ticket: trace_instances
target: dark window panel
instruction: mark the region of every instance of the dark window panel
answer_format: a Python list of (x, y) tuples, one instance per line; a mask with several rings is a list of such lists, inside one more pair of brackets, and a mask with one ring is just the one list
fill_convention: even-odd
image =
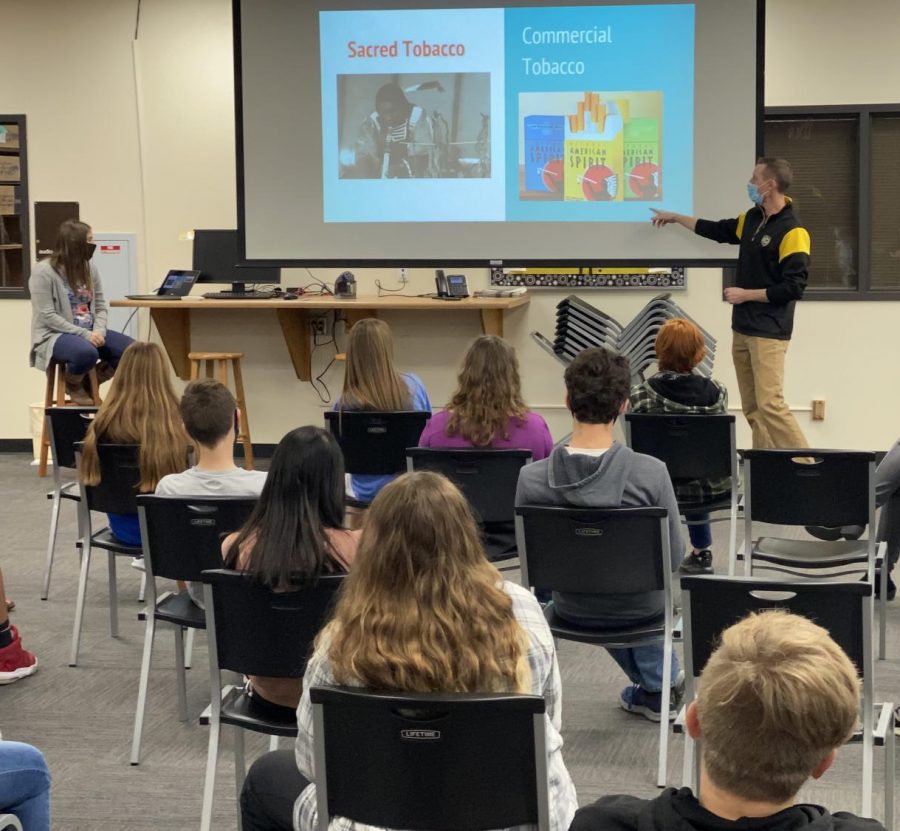
[(900, 289), (900, 114), (882, 115), (874, 113), (871, 124), (871, 282), (873, 290)]
[(834, 290), (856, 290), (860, 284), (858, 276), (859, 120), (857, 115), (827, 117), (770, 117), (765, 124), (765, 141), (766, 155), (783, 157), (791, 162), (794, 172), (794, 184), (789, 193), (793, 200), (795, 209), (811, 236), (810, 288)]

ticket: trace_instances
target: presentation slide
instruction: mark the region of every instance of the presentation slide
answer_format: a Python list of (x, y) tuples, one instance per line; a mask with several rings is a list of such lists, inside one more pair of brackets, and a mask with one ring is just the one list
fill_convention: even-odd
[(762, 110), (761, 0), (460, 0), (451, 4), (443, 0), (235, 0), (235, 37), (238, 223), (247, 263), (257, 266), (474, 265), (710, 265), (734, 263), (737, 251), (677, 229), (653, 229), (652, 208), (717, 219), (736, 216), (748, 206), (745, 187), (754, 165)]
[[(320, 12), (320, 30), (324, 222), (627, 222), (646, 219), (648, 203), (685, 213), (693, 211), (694, 4), (672, 5), (447, 9)], [(665, 61), (641, 60), (645, 56), (662, 54)]]

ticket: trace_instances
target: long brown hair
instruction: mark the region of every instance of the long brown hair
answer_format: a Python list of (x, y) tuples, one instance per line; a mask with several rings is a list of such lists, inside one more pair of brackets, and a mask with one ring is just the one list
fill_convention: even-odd
[(154, 343), (136, 341), (125, 350), (108, 393), (87, 432), (82, 451), (80, 473), (86, 485), (100, 484), (100, 473), (97, 443), (139, 443), (140, 449), (141, 492), (152, 492), (163, 476), (185, 470), (187, 466), (187, 451), (190, 441), (183, 428), (177, 398), (172, 387), (162, 350)]
[(521, 397), (521, 384), (517, 358), (513, 347), (501, 338), (493, 335), (482, 335), (473, 342), (466, 353), (457, 381), (457, 387), (448, 404), (449, 418), (446, 430), (448, 435), (459, 433), (477, 447), (490, 445), (497, 436), (507, 439), (509, 435), (508, 425), (511, 418), (524, 419), (528, 410)]
[(338, 683), (355, 683), (377, 689), (423, 692), (507, 691), (526, 692), (530, 687), (530, 675), (526, 657), (526, 635), (513, 614), (511, 597), (502, 589), (500, 575), (485, 557), (476, 522), (464, 497), (445, 477), (428, 471), (402, 475), (379, 491), (369, 510), (366, 525), (354, 563), (341, 591), (332, 622), (319, 634)]
[(76, 220), (66, 220), (61, 225), (58, 231), (53, 252), (50, 257), (50, 264), (67, 282), (73, 292), (86, 289), (92, 291), (93, 287), (89, 262), (90, 258), (87, 237), (91, 230), (91, 226)]
[(346, 352), (346, 369), (343, 389), (340, 401), (340, 409), (371, 410), (383, 412), (408, 410), (412, 403), (412, 395), (404, 380), (394, 368), (393, 359), (393, 340), (390, 329), (384, 322), (374, 318), (364, 318), (350, 328)]

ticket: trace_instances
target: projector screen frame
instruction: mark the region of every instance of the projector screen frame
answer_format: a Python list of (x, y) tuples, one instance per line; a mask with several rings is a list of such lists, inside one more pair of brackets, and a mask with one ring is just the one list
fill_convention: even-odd
[[(443, 266), (492, 268), (497, 267), (612, 267), (616, 266), (633, 267), (734, 268), (737, 264), (737, 248), (729, 245), (726, 250), (734, 251), (732, 255), (712, 258), (586, 258), (582, 256), (575, 258), (453, 258), (310, 258), (248, 259), (246, 252), (246, 237), (243, 93), (241, 35), (241, 0), (232, 0), (234, 79), (235, 135), (238, 264), (244, 266), (283, 268), (343, 268), (347, 267), (392, 268), (400, 266), (430, 268)], [(765, 34), (766, 0), (756, 0), (756, 59), (755, 144), (757, 157), (764, 156), (765, 80)], [(506, 0), (493, 0), (485, 6), (508, 7)]]

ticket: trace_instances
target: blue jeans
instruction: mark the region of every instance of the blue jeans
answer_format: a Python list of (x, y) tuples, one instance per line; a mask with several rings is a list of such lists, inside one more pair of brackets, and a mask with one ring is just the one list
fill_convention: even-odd
[(99, 360), (106, 360), (114, 369), (118, 364), (124, 351), (134, 341), (130, 337), (121, 333), (110, 330), (105, 334), (105, 344), (98, 348), (92, 345), (90, 341), (80, 336), (66, 333), (60, 335), (54, 343), (52, 355), (55, 360), (65, 363), (67, 372), (73, 375), (81, 375), (92, 369)]
[(23, 827), (29, 831), (50, 831), (50, 775), (42, 753), (31, 745), (8, 741), (0, 741), (0, 813), (11, 813), (19, 819)]
[(710, 524), (708, 523), (709, 513), (703, 512), (685, 512), (684, 516), (686, 520), (699, 522), (704, 524), (691, 524), (687, 525), (690, 540), (693, 548), (700, 550), (709, 549), (712, 544), (712, 537)]
[[(633, 683), (638, 684), (649, 692), (660, 692), (662, 688), (662, 678), (664, 655), (663, 643), (659, 642), (631, 648), (607, 648), (608, 653), (619, 665)], [(673, 651), (672, 658), (670, 685), (674, 685), (680, 670), (677, 654)]]

